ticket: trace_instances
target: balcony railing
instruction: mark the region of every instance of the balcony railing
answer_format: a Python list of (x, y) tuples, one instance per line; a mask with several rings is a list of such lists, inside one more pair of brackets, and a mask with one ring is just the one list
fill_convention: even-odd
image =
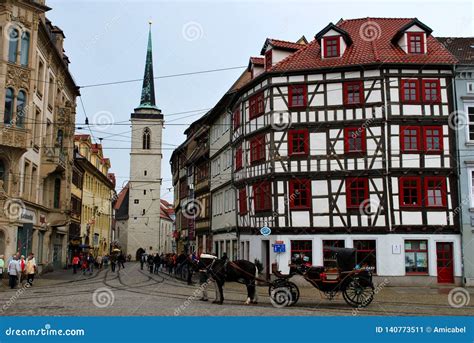
[(46, 165), (50, 165), (48, 169), (48, 174), (54, 171), (64, 171), (66, 168), (66, 155), (62, 147), (53, 147), (55, 148), (47, 147), (43, 147), (42, 162)]

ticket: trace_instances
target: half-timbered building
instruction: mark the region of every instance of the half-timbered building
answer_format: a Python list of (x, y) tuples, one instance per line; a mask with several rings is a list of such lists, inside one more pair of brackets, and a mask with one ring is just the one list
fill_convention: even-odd
[[(305, 256), (313, 265), (329, 265), (333, 259), (326, 246), (356, 247), (359, 265), (373, 269), (378, 276), (388, 277), (394, 283), (458, 282), (461, 275), (461, 247), (457, 214), (458, 192), (456, 173), (456, 144), (454, 132), (448, 125), (448, 118), (453, 109), (453, 92), (451, 86), (455, 59), (432, 35), (432, 30), (418, 19), (364, 18), (331, 23), (318, 33), (313, 41), (286, 42), (267, 39), (262, 49), (261, 58), (250, 59), (249, 70), (254, 78), (239, 90), (232, 103), (233, 121), (232, 145), (234, 152), (233, 181), (237, 195), (237, 221), (241, 246), (249, 245), (249, 260), (259, 259), (268, 272), (275, 263), (280, 271), (287, 272), (290, 264)], [(272, 248), (276, 244), (284, 244), (285, 250), (276, 254)], [(271, 235), (265, 236), (259, 232), (264, 225), (271, 229)], [(450, 256), (444, 252), (446, 246), (452, 251)]]

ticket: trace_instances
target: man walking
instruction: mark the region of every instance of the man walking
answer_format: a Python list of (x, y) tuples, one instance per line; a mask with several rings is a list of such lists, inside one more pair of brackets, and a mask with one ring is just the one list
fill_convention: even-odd
[(18, 277), (21, 273), (21, 269), (18, 260), (17, 256), (14, 256), (8, 266), (9, 280), (9, 285), (11, 289), (17, 288), (16, 287)]
[(153, 262), (154, 266), (154, 273), (157, 274), (158, 274), (159, 268), (161, 261), (160, 257), (157, 252), (157, 254), (155, 254)]
[(34, 255), (35, 254), (31, 253), (28, 258), (26, 265), (27, 284), (31, 287), (33, 282), (37, 267), (36, 264), (35, 260)]
[(115, 271), (117, 259), (116, 254), (113, 253), (110, 258), (111, 266), (111, 268), (112, 272), (116, 272)]
[(145, 253), (143, 252), (140, 257), (140, 265), (142, 271), (144, 266), (145, 260)]

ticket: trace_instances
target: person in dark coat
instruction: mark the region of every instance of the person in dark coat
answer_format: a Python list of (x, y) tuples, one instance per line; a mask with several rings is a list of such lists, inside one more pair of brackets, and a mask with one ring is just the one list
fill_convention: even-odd
[(146, 261), (146, 257), (145, 253), (142, 253), (140, 257), (140, 265), (142, 271), (143, 269), (144, 264)]
[(111, 268), (112, 272), (115, 272), (116, 265), (117, 261), (117, 257), (116, 254), (112, 253), (111, 258), (110, 256)]
[(157, 274), (158, 274), (159, 269), (161, 261), (161, 259), (159, 255), (157, 254), (156, 253), (153, 260), (154, 268), (154, 273)]
[(221, 259), (226, 262), (228, 261), (228, 257), (226, 252), (225, 251), (222, 255)]
[(153, 273), (153, 265), (154, 257), (151, 253), (150, 255), (149, 253), (147, 262), (148, 264), (149, 272), (152, 273)]
[(126, 259), (124, 254), (122, 253), (120, 253), (118, 257), (118, 265), (119, 271), (121, 268), (125, 268), (124, 263)]

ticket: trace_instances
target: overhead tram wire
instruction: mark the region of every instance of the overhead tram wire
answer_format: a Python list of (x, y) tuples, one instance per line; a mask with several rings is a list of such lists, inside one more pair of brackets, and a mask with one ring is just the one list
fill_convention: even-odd
[[(230, 67), (214, 69), (205, 70), (192, 72), (173, 74), (153, 77), (153, 79), (162, 79), (169, 78), (186, 76), (193, 75), (197, 75), (201, 74), (218, 72), (232, 70), (247, 68), (247, 66), (237, 66), (233, 67)], [(138, 79), (135, 79), (118, 81), (102, 83), (80, 86), (81, 89), (88, 88), (98, 87), (112, 85), (122, 84), (135, 82), (139, 82), (143, 81), (143, 77)]]

